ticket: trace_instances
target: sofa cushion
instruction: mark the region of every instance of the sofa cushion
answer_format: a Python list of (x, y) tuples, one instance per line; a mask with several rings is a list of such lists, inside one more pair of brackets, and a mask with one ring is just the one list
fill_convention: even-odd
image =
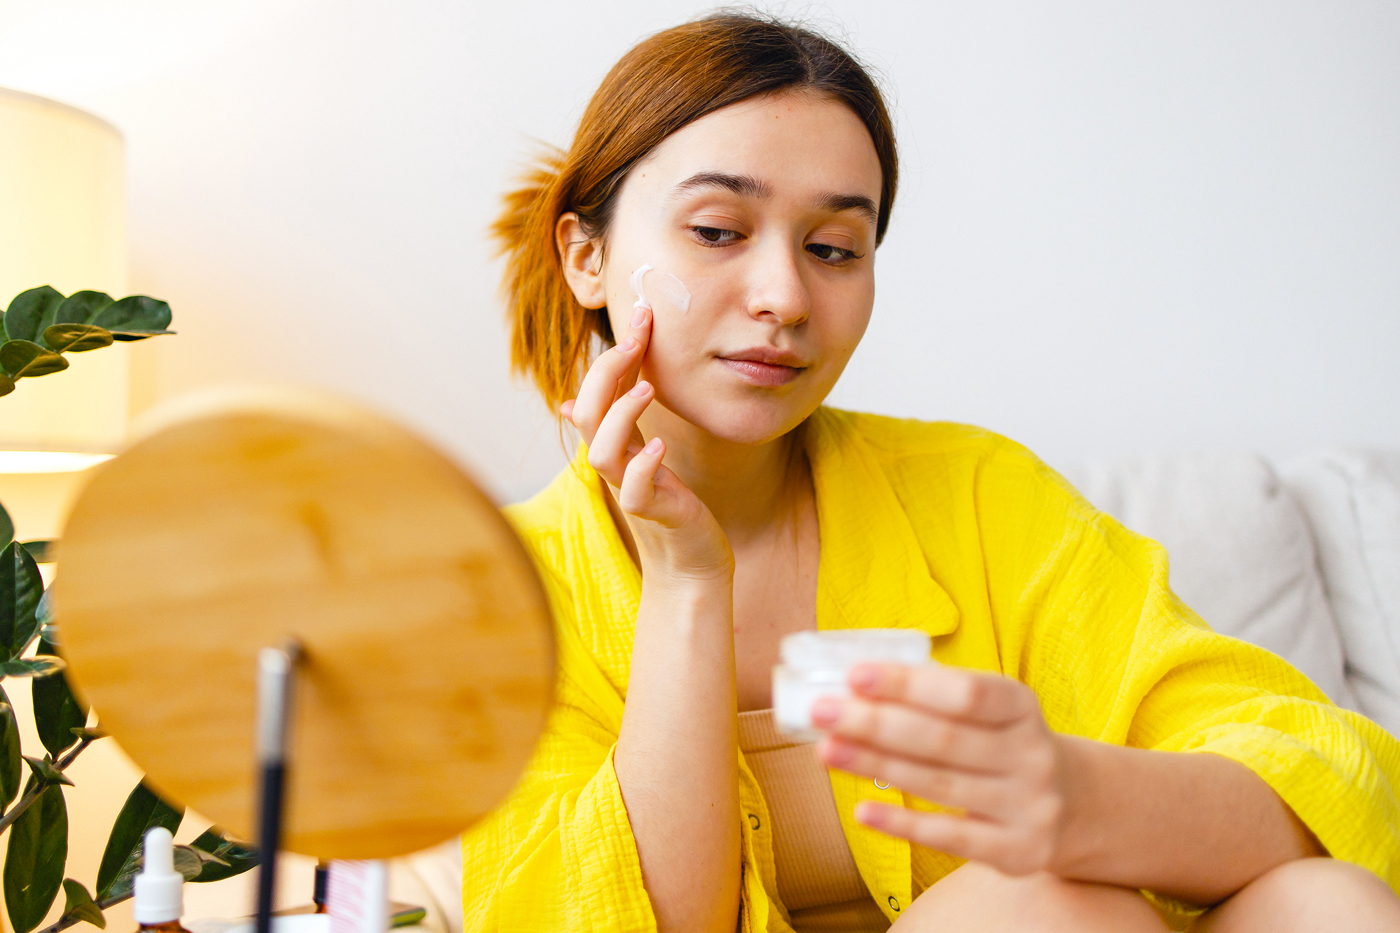
[(1262, 646), (1291, 662), (1339, 705), (1357, 709), (1356, 700), (1345, 677), (1342, 646), (1321, 579), (1309, 525), (1303, 513), (1267, 462), (1253, 453), (1211, 452), (1072, 464), (1061, 471), (1091, 502), (1131, 529), (1161, 543), (1168, 551), (1172, 589), (1217, 631)]
[(1400, 735), (1400, 451), (1339, 451), (1306, 456), (1284, 464), (1281, 473), (1288, 488), (1302, 504), (1315, 532), (1323, 578), (1347, 656), (1348, 678), (1360, 704), (1360, 710), (1394, 734)]
[(463, 909), (462, 844), (460, 836), (413, 855), (390, 860), (391, 895), (395, 901), (425, 906), (428, 915), (418, 925), (434, 933), (459, 933), (464, 930)]

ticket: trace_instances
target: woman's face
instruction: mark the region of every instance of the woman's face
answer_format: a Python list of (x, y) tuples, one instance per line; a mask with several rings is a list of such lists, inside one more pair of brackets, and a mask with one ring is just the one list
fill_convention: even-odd
[[(865, 331), (873, 306), (875, 235), (882, 176), (874, 146), (862, 122), (842, 103), (808, 93), (788, 93), (737, 103), (693, 122), (666, 139), (630, 172), (619, 193), (599, 271), (614, 335), (621, 340), (633, 332), (633, 272), (646, 263), (654, 269), (642, 282), (655, 319), (641, 375), (655, 385), (662, 406), (719, 438), (741, 443), (763, 443), (787, 433), (809, 416), (829, 393)], [(690, 293), (689, 310), (680, 310), (671, 275)]]

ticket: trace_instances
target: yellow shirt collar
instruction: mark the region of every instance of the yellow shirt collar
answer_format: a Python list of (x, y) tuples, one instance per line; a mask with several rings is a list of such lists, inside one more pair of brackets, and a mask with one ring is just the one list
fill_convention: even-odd
[[(810, 418), (805, 439), (813, 476), (821, 546), (818, 581), (817, 628), (913, 627), (937, 637), (956, 630), (960, 613), (942, 587), (932, 578), (913, 526), (872, 449), (852, 427), (843, 412), (822, 407)], [(634, 619), (640, 598), (641, 574), (627, 552), (606, 505), (601, 477), (587, 464), (587, 448), (581, 445), (572, 465), (578, 534), (592, 570), (590, 578), (620, 599), (629, 618)]]
[(807, 448), (813, 474), (821, 542), (817, 616), (819, 629), (882, 627), (916, 628), (935, 636), (951, 633), (958, 626), (959, 612), (943, 588), (932, 577), (911, 522), (872, 449), (851, 426), (843, 412), (822, 408), (808, 421)]

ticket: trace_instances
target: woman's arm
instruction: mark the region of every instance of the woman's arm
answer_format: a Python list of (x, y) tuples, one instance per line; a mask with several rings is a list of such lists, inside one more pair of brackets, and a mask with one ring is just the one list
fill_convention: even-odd
[(819, 752), (828, 765), (890, 782), (915, 796), (966, 811), (966, 816), (923, 812), (866, 802), (857, 809), (857, 819), (873, 828), (1018, 875), (1045, 869), (1070, 878), (1144, 888), (1199, 904), (1216, 903), (1282, 862), (1322, 852), (1315, 839), (1267, 784), (1243, 765), (1218, 755), (1147, 751), (1051, 733), (1032, 691), (1010, 678), (940, 666), (862, 665), (851, 672), (854, 700), (821, 700), (813, 718), (831, 731)]
[(636, 421), (655, 396), (653, 387), (637, 380), (652, 322), (645, 308), (632, 321), (633, 336), (599, 356), (586, 375), (577, 399), (565, 404), (562, 412), (587, 440), (589, 462), (608, 483), (631, 532), (643, 577), (626, 701), (613, 761), (659, 930), (729, 933), (735, 928), (740, 902), (740, 844), (736, 698), (733, 635), (733, 554), (722, 531), (705, 505), (662, 463), (666, 447), (659, 437), (644, 443)]
[(1195, 904), (1215, 904), (1279, 864), (1295, 859), (1326, 854), (1311, 833), (1266, 782), (1242, 764), (1219, 755), (1153, 751), (1123, 747), (1071, 736), (1055, 736), (1069, 786), (1059, 852), (1053, 870), (1062, 876), (1149, 889)]
[(734, 650), (732, 631), (732, 578), (713, 582), (649, 581), (644, 577), (626, 704), (614, 762), (660, 931), (733, 931), (739, 906), (740, 852)]

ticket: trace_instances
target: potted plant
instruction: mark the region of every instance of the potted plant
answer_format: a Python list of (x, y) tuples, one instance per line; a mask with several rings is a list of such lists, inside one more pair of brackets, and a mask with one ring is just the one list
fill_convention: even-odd
[[(104, 928), (103, 910), (132, 896), (133, 880), (141, 865), (141, 843), (146, 830), (157, 825), (176, 831), (184, 814), (140, 783), (131, 793), (111, 828), (98, 873), (91, 886), (65, 876), (69, 830), (64, 788), (73, 784), (66, 771), (86, 748), (104, 736), (89, 724), (89, 712), (65, 680), (58, 625), (51, 614), (39, 565), (51, 561), (52, 540), (17, 541), (9, 514), (0, 506), (0, 834), (8, 833), (3, 879), (5, 907), (15, 933), (30, 933), (45, 919), (61, 888), (66, 900), (61, 918), (42, 932), (54, 933), (82, 921)], [(167, 303), (139, 294), (116, 300), (99, 291), (80, 291), (66, 297), (47, 285), (18, 294), (4, 312), (0, 360), (0, 397), (14, 392), (18, 380), (54, 374), (69, 367), (63, 354), (96, 350), (118, 342), (170, 334), (171, 311)], [(257, 851), (211, 828), (189, 845), (176, 847), (176, 866), (189, 882), (210, 882), (237, 875), (257, 865)], [(44, 753), (23, 754), (18, 723), (4, 687), (19, 678), (32, 678), (34, 724)]]

